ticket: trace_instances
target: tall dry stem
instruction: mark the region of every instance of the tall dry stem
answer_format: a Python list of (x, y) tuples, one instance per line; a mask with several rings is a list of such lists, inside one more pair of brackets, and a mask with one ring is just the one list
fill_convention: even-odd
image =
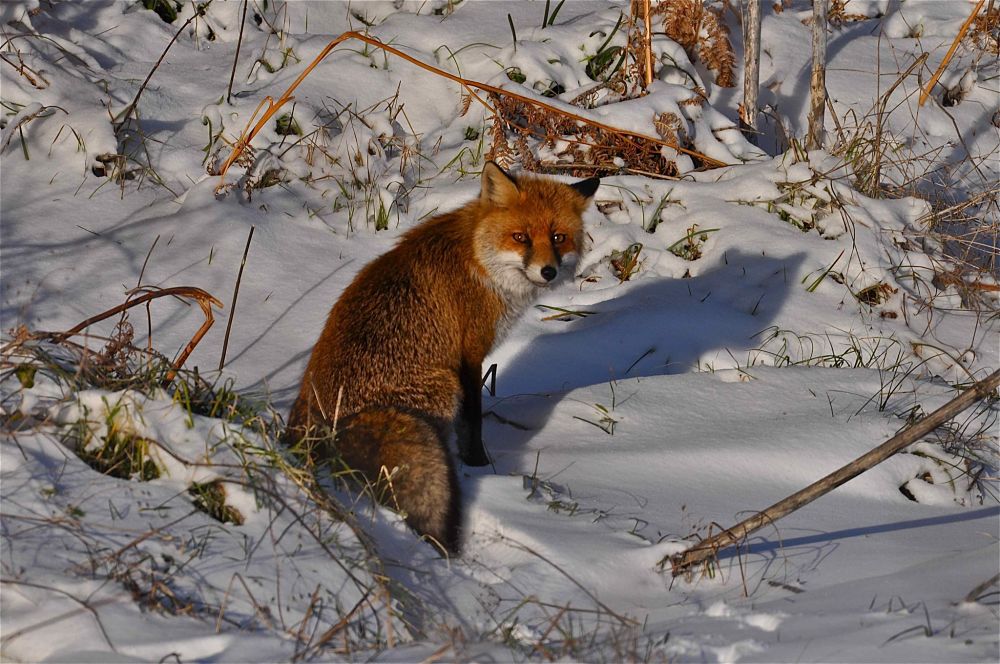
[(810, 84), (810, 107), (808, 117), (808, 134), (806, 144), (808, 150), (815, 150), (822, 148), (824, 133), (824, 121), (826, 105), (826, 93), (825, 82), (827, 47), (827, 0), (813, 0), (813, 14), (812, 37), (813, 60)]

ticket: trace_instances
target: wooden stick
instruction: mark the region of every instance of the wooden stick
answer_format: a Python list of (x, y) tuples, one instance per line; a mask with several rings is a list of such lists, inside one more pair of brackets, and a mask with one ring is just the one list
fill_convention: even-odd
[(757, 118), (759, 113), (758, 106), (760, 55), (761, 23), (760, 0), (747, 0), (743, 17), (744, 63), (744, 98), (741, 110), (742, 132), (752, 144), (758, 145)]
[(651, 42), (652, 38), (651, 13), (650, 0), (643, 0), (642, 5), (644, 28), (645, 32), (643, 38), (644, 72), (644, 89), (648, 89), (652, 82), (653, 75)]
[(976, 602), (979, 598), (986, 590), (1000, 581), (1000, 572), (991, 578), (978, 585), (966, 595), (963, 601), (968, 602)]
[(135, 96), (128, 106), (119, 114), (113, 120), (114, 123), (120, 123), (117, 127), (121, 127), (135, 109), (141, 96), (152, 77), (159, 67), (164, 59), (167, 53), (182, 33), (192, 21), (204, 15), (207, 5), (197, 8), (193, 15), (186, 20), (176, 32), (140, 86)]
[(923, 106), (931, 91), (956, 51), (958, 45), (972, 23), (975, 17), (984, 4), (986, 0), (979, 0), (968, 17), (959, 30), (947, 53), (928, 83), (926, 87), (921, 93), (917, 106)]
[(716, 556), (717, 552), (745, 539), (749, 534), (806, 505), (880, 463), (899, 451), (918, 440), (963, 411), (996, 389), (1000, 382), (1000, 370), (997, 370), (933, 412), (900, 432), (884, 443), (832, 473), (749, 518), (722, 532), (701, 542), (687, 551), (662, 558), (658, 565), (662, 569), (669, 563), (675, 577), (688, 571), (691, 567)]
[(247, 11), (248, 0), (243, 0), (242, 16), (240, 26), (236, 50), (234, 57), (233, 65), (227, 89), (226, 102), (231, 105), (232, 86), (234, 82), (239, 56), (241, 48)]
[[(419, 67), (462, 85), (471, 96), (493, 112), (493, 110), (474, 90), (479, 90), (505, 96), (548, 111), (618, 135), (636, 138), (673, 149), (681, 153), (696, 157), (709, 166), (720, 167), (726, 164), (696, 151), (684, 148), (671, 142), (636, 132), (614, 127), (559, 108), (552, 104), (503, 88), (461, 77), (431, 65), (367, 35), (349, 30), (331, 41), (300, 74), (277, 100), (267, 97), (259, 105), (236, 142), (232, 153), (219, 169), (220, 182), (215, 191), (221, 191), (224, 186), (224, 178), (228, 169), (240, 156), (253, 138), (282, 106), (292, 99), (292, 92), (333, 49), (347, 39), (356, 39), (395, 55)], [(253, 120), (266, 102), (267, 108), (255, 125)]]
[(806, 146), (807, 150), (817, 150), (823, 147), (826, 90), (825, 85), (827, 38), (827, 0), (814, 0), (813, 7), (812, 41), (813, 57), (810, 85), (810, 107), (808, 115), (808, 131)]

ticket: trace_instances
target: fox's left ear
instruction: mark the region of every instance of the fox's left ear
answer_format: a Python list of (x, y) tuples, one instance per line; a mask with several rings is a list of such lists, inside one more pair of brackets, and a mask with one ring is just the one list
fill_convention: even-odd
[(490, 161), (486, 163), (482, 172), (481, 187), (481, 193), (480, 197), (483, 204), (505, 207), (518, 199), (519, 193), (517, 182), (513, 177), (494, 162)]
[(572, 188), (584, 198), (589, 200), (595, 193), (600, 184), (600, 179), (596, 177), (595, 177), (579, 181), (569, 185)]

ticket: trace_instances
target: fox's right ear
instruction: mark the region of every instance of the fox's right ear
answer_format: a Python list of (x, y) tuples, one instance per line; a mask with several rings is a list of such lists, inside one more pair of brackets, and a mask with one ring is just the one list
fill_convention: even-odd
[(519, 194), (516, 180), (493, 161), (488, 161), (482, 170), (481, 193), (480, 201), (484, 204), (489, 204), (499, 206), (506, 206), (516, 200)]
[(600, 179), (596, 177), (586, 179), (568, 185), (572, 188), (584, 198), (589, 199), (594, 195), (600, 184)]

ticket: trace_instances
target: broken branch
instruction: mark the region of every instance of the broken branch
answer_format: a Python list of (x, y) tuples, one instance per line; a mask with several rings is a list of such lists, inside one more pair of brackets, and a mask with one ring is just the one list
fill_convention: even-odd
[(1000, 382), (1000, 370), (997, 370), (933, 412), (900, 432), (884, 443), (832, 473), (717, 535), (706, 539), (684, 552), (665, 557), (657, 564), (661, 570), (669, 563), (674, 577), (686, 573), (693, 566), (715, 557), (719, 551), (745, 539), (751, 533), (810, 503), (885, 460), (897, 452), (912, 444), (996, 389)]

